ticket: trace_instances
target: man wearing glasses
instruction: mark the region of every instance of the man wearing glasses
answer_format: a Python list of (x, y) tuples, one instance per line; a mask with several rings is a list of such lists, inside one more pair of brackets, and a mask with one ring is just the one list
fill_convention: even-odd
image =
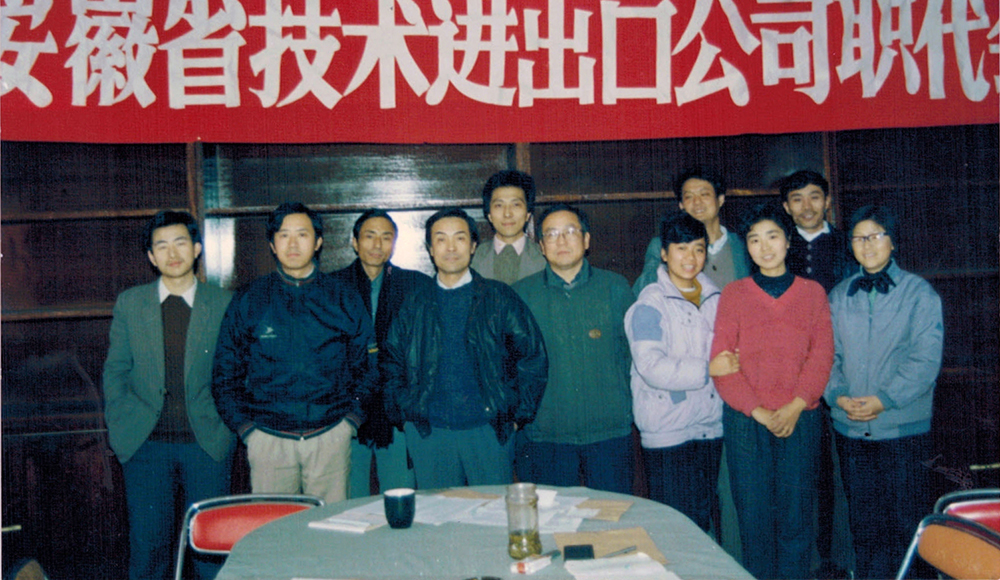
[(634, 300), (627, 281), (618, 274), (592, 267), (585, 256), (590, 244), (589, 222), (586, 214), (578, 208), (561, 204), (546, 209), (540, 216), (541, 250), (547, 262), (545, 269), (515, 284), (514, 288), (529, 307), (541, 329), (549, 357), (548, 382), (536, 419), (525, 427), (517, 456), (517, 472), (520, 480), (549, 485), (566, 486), (585, 485), (591, 488), (631, 494), (633, 473), (631, 443), (632, 418), (629, 373), (631, 358), (623, 323), (624, 316)]

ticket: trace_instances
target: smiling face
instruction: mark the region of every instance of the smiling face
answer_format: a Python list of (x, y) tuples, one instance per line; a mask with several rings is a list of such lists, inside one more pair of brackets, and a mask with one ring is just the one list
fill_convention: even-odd
[(279, 230), (275, 233), (270, 245), (283, 271), (288, 275), (294, 278), (304, 278), (312, 272), (313, 266), (313, 257), (322, 245), (323, 239), (317, 237), (310, 217), (304, 213), (288, 214), (283, 220)]
[(667, 271), (670, 279), (677, 288), (686, 290), (694, 287), (692, 282), (703, 269), (706, 258), (706, 242), (704, 237), (690, 242), (676, 243), (670, 243), (667, 248), (661, 249), (661, 259), (667, 264)]
[(581, 269), (586, 252), (589, 248), (590, 234), (582, 232), (582, 226), (579, 219), (572, 211), (557, 211), (547, 216), (541, 226), (541, 250), (553, 271), (562, 278), (571, 281)]
[(476, 245), (472, 238), (468, 223), (464, 219), (457, 217), (444, 217), (434, 222), (431, 228), (431, 246), (429, 251), (438, 273), (439, 280), (445, 285), (449, 287), (458, 281), (468, 270)]
[(151, 250), (147, 252), (149, 260), (159, 271), (164, 278), (180, 281), (186, 278), (194, 279), (194, 265), (201, 253), (203, 246), (199, 243), (193, 243), (188, 228), (181, 223), (155, 229), (152, 234)]
[(786, 211), (790, 215), (797, 226), (808, 233), (813, 233), (818, 231), (823, 227), (827, 210), (830, 205), (830, 199), (818, 185), (810, 184), (802, 188), (790, 191), (783, 205)]
[(755, 264), (759, 267), (762, 274), (771, 277), (781, 276), (786, 272), (785, 259), (789, 246), (789, 242), (783, 229), (773, 221), (765, 219), (753, 224), (746, 237), (747, 249)]
[(725, 196), (717, 194), (712, 184), (704, 179), (692, 178), (684, 182), (681, 191), (679, 208), (707, 226), (717, 221), (719, 211), (724, 202)]
[(357, 254), (362, 265), (375, 271), (380, 271), (384, 264), (389, 261), (393, 253), (396, 233), (392, 223), (384, 217), (373, 217), (368, 219), (362, 224), (357, 238), (352, 239), (352, 246)]
[(489, 209), (488, 220), (496, 231), (496, 236), (505, 243), (512, 243), (518, 240), (524, 233), (524, 229), (529, 217), (525, 193), (521, 188), (513, 186), (503, 186), (493, 190)]
[(851, 235), (852, 248), (855, 258), (867, 272), (874, 274), (884, 269), (890, 260), (895, 246), (888, 235), (882, 235), (878, 240), (870, 239), (873, 235), (884, 234), (886, 230), (873, 220), (865, 220), (858, 223), (854, 228)]

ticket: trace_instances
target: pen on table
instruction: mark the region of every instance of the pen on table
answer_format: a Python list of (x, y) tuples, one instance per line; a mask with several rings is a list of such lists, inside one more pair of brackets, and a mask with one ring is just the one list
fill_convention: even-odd
[(632, 545), (616, 551), (601, 556), (601, 558), (608, 558), (626, 554), (630, 553), (638, 549), (636, 545)]

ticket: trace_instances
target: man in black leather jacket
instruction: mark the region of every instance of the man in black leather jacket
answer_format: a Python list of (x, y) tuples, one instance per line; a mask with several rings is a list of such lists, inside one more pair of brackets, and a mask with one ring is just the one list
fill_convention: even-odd
[(413, 461), (418, 487), (425, 489), (461, 485), (505, 484), (512, 480), (515, 429), (533, 420), (544, 391), (547, 378), (547, 359), (540, 330), (525, 303), (505, 284), (481, 277), (468, 267), (479, 238), (475, 223), (461, 208), (439, 210), (426, 223), (426, 244), (437, 271), (434, 285), (418, 290), (407, 297), (389, 331), (379, 358), (386, 395), (386, 410), (391, 421), (405, 427), (408, 450)]

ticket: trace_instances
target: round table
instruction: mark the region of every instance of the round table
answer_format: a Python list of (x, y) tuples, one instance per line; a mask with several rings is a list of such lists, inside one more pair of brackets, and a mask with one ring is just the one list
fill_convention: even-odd
[[(289, 516), (268, 524), (246, 536), (236, 545), (216, 580), (269, 580), (358, 578), (369, 579), (429, 578), (445, 580), (460, 580), (490, 576), (507, 579), (527, 577), (510, 572), (511, 559), (507, 554), (507, 529), (503, 527), (448, 523), (438, 526), (416, 523), (409, 529), (398, 530), (385, 526), (360, 534), (308, 528), (309, 523), (379, 499), (375, 496), (339, 502)], [(632, 501), (632, 505), (617, 522), (589, 519), (584, 520), (578, 531), (596, 531), (643, 527), (667, 560), (666, 568), (685, 580), (752, 579), (749, 573), (686, 516), (667, 506), (642, 498), (580, 487), (557, 488), (559, 495)], [(530, 576), (538, 579), (573, 578), (563, 567), (563, 560), (560, 556), (548, 567)], [(503, 496), (504, 486), (480, 486), (469, 489)], [(553, 535), (542, 533), (543, 551), (557, 549)]]

